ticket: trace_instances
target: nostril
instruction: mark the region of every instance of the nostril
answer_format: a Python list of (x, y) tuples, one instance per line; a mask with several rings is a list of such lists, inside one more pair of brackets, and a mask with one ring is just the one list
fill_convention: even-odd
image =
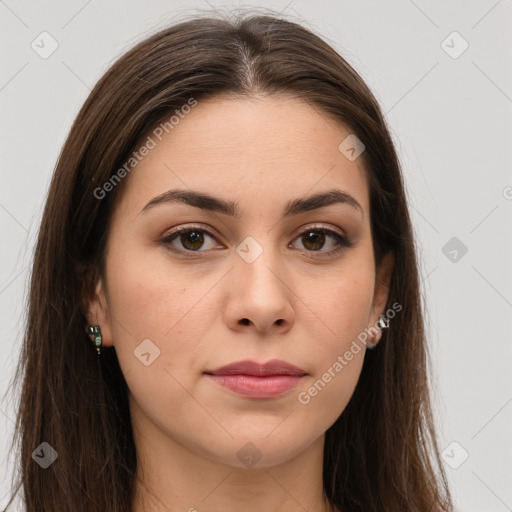
[(241, 321), (242, 324), (244, 325), (248, 325), (250, 323), (248, 319), (247, 318), (243, 318)]

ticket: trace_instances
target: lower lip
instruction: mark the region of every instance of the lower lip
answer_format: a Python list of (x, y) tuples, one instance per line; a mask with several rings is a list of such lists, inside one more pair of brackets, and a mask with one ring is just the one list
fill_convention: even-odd
[(258, 398), (271, 398), (281, 395), (294, 388), (303, 376), (281, 375), (275, 375), (262, 377), (247, 375), (235, 374), (237, 375), (207, 375), (217, 383), (243, 396)]

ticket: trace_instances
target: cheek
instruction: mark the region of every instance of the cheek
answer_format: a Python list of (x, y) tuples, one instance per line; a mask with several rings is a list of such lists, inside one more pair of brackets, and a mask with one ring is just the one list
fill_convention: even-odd
[[(205, 352), (212, 328), (219, 316), (215, 308), (215, 285), (219, 278), (215, 275), (207, 275), (191, 265), (185, 266), (181, 269), (172, 268), (164, 252), (145, 248), (125, 247), (119, 242), (117, 252), (111, 254), (108, 262), (109, 302), (114, 346), (121, 366), (129, 384), (133, 384), (133, 391), (147, 387), (147, 393), (158, 392), (158, 382), (173, 381), (172, 376), (185, 384), (191, 377), (187, 373), (187, 368), (195, 368)], [(151, 361), (154, 352), (157, 356), (151, 366), (145, 367), (137, 357), (143, 342), (148, 345)], [(154, 347), (143, 340), (150, 340)]]
[(109, 303), (114, 323), (124, 324), (116, 329), (121, 339), (125, 337), (127, 332), (135, 339), (153, 338), (163, 341), (173, 335), (190, 312), (199, 306), (201, 297), (208, 289), (209, 283), (192, 276), (192, 266), (184, 271), (173, 270), (161, 248), (153, 247), (149, 250), (143, 246), (128, 246), (118, 242), (116, 252), (111, 254), (108, 261)]
[(349, 280), (338, 282), (337, 286), (332, 288), (327, 296), (322, 297), (323, 306), (321, 310), (325, 317), (325, 323), (329, 328), (330, 334), (317, 342), (315, 353), (315, 372), (301, 389), (297, 399), (299, 403), (319, 425), (320, 429), (327, 429), (333, 424), (346, 407), (356, 387), (364, 363), (365, 343), (360, 338), (365, 335), (371, 303), (371, 280), (358, 280), (353, 282)]
[(350, 400), (359, 378), (364, 360), (364, 349), (361, 345), (356, 343), (346, 351), (335, 354), (304, 387), (297, 397), (299, 404), (310, 411), (314, 417), (321, 419), (324, 429), (328, 429), (343, 411)]
[(368, 326), (368, 321), (373, 299), (374, 275), (372, 268), (373, 261), (365, 262), (362, 256), (356, 265), (348, 266), (334, 278), (325, 281), (321, 292), (315, 296), (316, 310), (321, 312), (320, 319), (328, 328), (329, 335), (323, 338), (316, 351), (317, 358), (316, 373), (303, 389), (303, 394), (298, 397), (299, 404), (317, 410), (327, 428), (332, 424), (347, 405), (358, 381), (364, 360), (366, 335), (365, 330)]
[(361, 264), (341, 272), (331, 279), (325, 280), (321, 293), (317, 295), (317, 310), (322, 312), (322, 316), (329, 327), (333, 336), (328, 338), (332, 341), (332, 349), (340, 350), (340, 344), (345, 343), (358, 335), (367, 327), (373, 301), (374, 287), (374, 274), (370, 267)]
[[(165, 257), (155, 258), (150, 265), (145, 254), (136, 250), (113, 253), (108, 263), (109, 305), (114, 345), (120, 366), (133, 400), (143, 408), (148, 415), (163, 426), (172, 424), (174, 416), (188, 417), (195, 403), (185, 390), (189, 385), (190, 376), (186, 370), (192, 368), (203, 350), (202, 341), (212, 321), (206, 308), (209, 300), (201, 300), (213, 286), (212, 279), (193, 279), (185, 272), (169, 272), (169, 265), (164, 265)], [(172, 411), (166, 409), (172, 402)]]

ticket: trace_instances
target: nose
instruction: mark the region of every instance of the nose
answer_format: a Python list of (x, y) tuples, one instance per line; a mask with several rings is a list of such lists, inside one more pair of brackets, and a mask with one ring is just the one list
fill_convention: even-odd
[(292, 327), (295, 315), (291, 300), (294, 295), (290, 283), (286, 283), (286, 273), (281, 269), (276, 269), (276, 259), (265, 251), (254, 262), (248, 263), (241, 258), (236, 259), (234, 270), (230, 273), (229, 298), (225, 312), (227, 325), (234, 331), (246, 331), (252, 329), (260, 333), (269, 333), (273, 330), (281, 334), (287, 331)]

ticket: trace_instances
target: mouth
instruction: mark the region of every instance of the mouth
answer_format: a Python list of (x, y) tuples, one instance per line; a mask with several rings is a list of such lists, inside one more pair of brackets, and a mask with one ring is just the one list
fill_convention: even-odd
[(219, 385), (231, 391), (243, 396), (255, 398), (273, 398), (284, 394), (294, 388), (302, 378), (308, 374), (305, 371), (289, 363), (279, 360), (272, 360), (262, 364), (252, 361), (242, 361), (229, 364), (214, 370), (204, 372), (206, 376)]

